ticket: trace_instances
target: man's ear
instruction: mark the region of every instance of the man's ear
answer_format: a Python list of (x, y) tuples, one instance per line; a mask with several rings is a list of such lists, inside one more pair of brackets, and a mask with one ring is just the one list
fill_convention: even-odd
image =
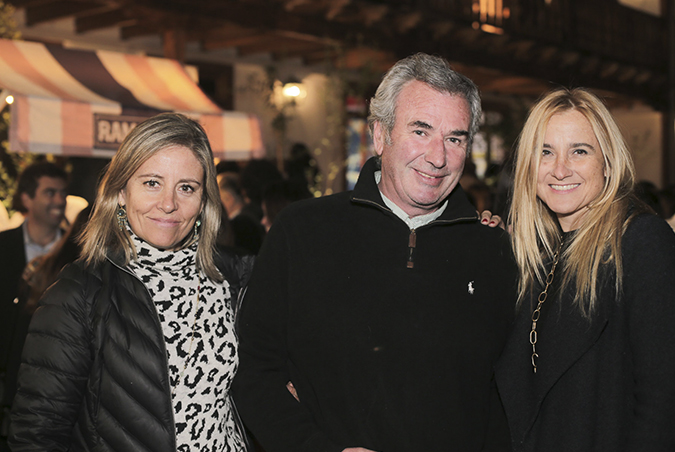
[(376, 121), (373, 128), (373, 143), (375, 152), (378, 156), (382, 156), (383, 151), (386, 140), (385, 141), (386, 134), (380, 122)]
[(30, 211), (32, 207), (32, 203), (33, 199), (26, 192), (22, 192), (20, 196), (21, 198), (21, 202), (25, 211)]

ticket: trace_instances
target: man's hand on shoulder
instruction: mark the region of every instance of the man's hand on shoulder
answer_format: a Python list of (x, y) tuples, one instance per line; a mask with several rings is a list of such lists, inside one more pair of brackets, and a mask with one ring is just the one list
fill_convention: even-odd
[(298, 397), (296, 389), (295, 389), (293, 384), (290, 380), (286, 385), (287, 390), (292, 394), (295, 399), (299, 402), (299, 397)]
[(481, 224), (486, 225), (490, 227), (499, 227), (505, 230), (505, 225), (502, 219), (499, 215), (493, 215), (488, 209), (479, 214)]

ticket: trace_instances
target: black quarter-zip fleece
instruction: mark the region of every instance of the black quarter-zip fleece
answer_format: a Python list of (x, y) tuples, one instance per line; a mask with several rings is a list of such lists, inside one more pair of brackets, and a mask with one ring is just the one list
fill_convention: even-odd
[[(241, 312), (240, 335), (240, 367), (233, 388), (243, 418), (267, 452), (337, 452), (347, 447), (362, 447), (383, 452), (411, 452), (503, 450), (509, 442), (504, 416), (493, 383), (493, 364), (500, 355), (514, 311), (516, 271), (505, 232), (480, 225), (476, 213), (459, 186), (449, 195), (447, 208), (439, 218), (414, 230), (412, 241), (410, 228), (384, 205), (374, 179), (375, 161), (367, 161), (354, 191), (290, 205), (275, 222), (259, 254)], [(299, 404), (286, 390), (286, 383), (291, 380), (298, 392)]]

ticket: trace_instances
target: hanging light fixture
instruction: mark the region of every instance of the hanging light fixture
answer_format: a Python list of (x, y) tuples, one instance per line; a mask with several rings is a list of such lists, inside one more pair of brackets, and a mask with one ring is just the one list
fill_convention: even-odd
[(299, 80), (297, 78), (291, 77), (284, 84), (282, 89), (282, 93), (285, 99), (291, 102), (296, 102), (305, 98), (307, 94), (306, 90), (303, 83)]
[(0, 101), (4, 104), (11, 105), (14, 101), (14, 96), (10, 94), (7, 90), (1, 90), (0, 93)]

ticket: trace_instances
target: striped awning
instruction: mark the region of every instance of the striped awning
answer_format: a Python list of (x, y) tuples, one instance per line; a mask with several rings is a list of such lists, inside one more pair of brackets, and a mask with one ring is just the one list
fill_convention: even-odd
[(78, 156), (111, 156), (131, 128), (137, 123), (162, 111), (173, 111), (183, 113), (200, 122), (206, 130), (216, 157), (235, 160), (265, 156), (258, 119), (252, 114), (223, 111), (207, 97), (190, 77), (185, 68), (175, 60), (105, 51), (87, 51), (67, 49), (57, 46), (31, 42), (0, 39), (0, 87), (14, 95), (15, 99), (11, 109), (10, 144), (12, 150)]

